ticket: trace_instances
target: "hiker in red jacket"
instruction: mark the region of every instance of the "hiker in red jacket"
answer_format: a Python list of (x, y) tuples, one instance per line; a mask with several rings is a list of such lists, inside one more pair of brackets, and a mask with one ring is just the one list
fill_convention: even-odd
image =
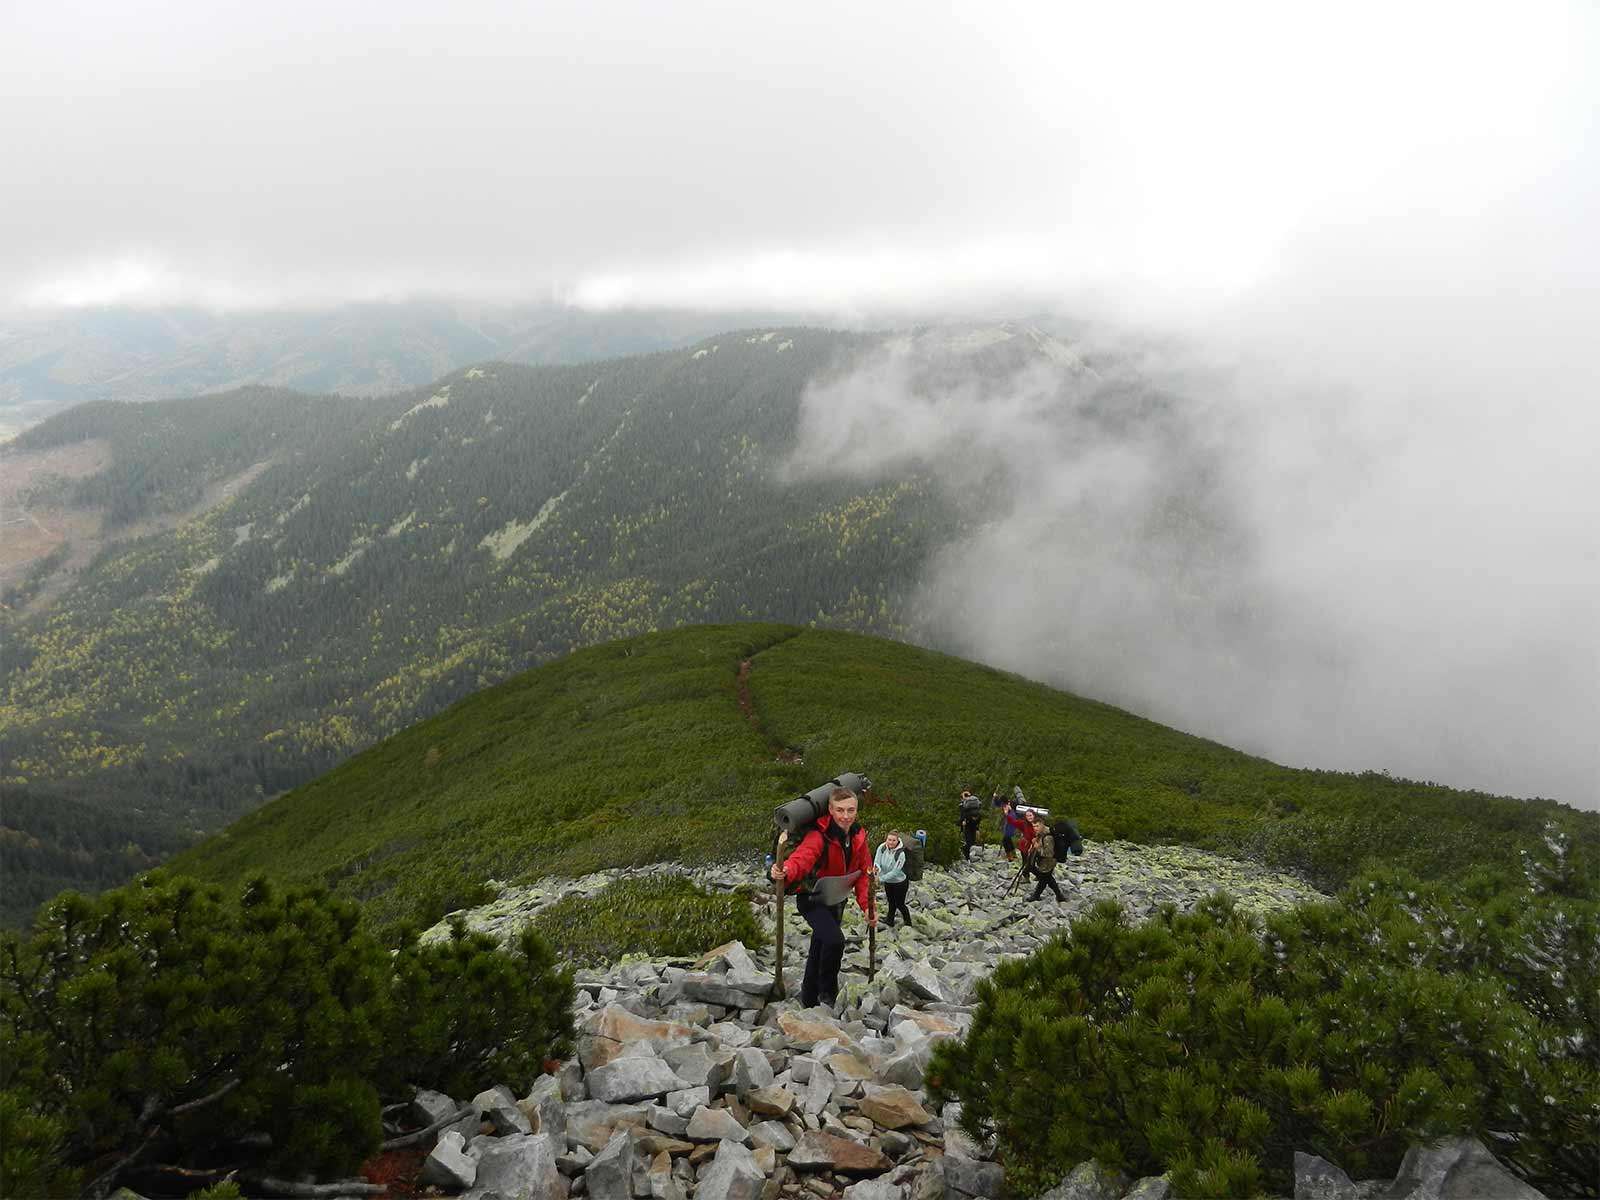
[(854, 792), (838, 787), (829, 796), (828, 813), (816, 820), (781, 866), (774, 864), (771, 878), (784, 881), (785, 891), (796, 890), (798, 912), (813, 930), (801, 990), (802, 1004), (807, 1008), (821, 1003), (831, 1007), (836, 1003), (845, 941), (840, 921), (851, 889), (871, 925), (877, 920), (870, 908), (870, 855), (866, 830), (855, 823), (859, 800)]

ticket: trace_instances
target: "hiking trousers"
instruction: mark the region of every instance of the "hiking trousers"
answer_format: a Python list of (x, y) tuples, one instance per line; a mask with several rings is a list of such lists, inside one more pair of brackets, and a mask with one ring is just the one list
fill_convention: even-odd
[(1042, 898), (1043, 893), (1047, 885), (1054, 894), (1057, 902), (1064, 902), (1064, 896), (1053, 875), (1053, 870), (1049, 872), (1032, 871), (1038, 882), (1030, 899), (1037, 901)]
[(972, 821), (963, 821), (962, 825), (963, 847), (963, 859), (970, 859), (970, 851), (975, 843), (978, 831), (978, 821)]
[(906, 923), (910, 924), (911, 918), (905, 902), (906, 896), (909, 888), (910, 880), (902, 880), (897, 882), (886, 883), (883, 885), (887, 896), (888, 904), (887, 924), (892, 927), (894, 923), (896, 910), (902, 914)]
[(840, 925), (844, 904), (835, 907), (814, 904), (801, 907), (800, 915), (810, 925), (812, 932), (801, 989), (802, 1006), (812, 1007), (825, 998), (830, 1001), (838, 996), (839, 974), (845, 947), (845, 938)]

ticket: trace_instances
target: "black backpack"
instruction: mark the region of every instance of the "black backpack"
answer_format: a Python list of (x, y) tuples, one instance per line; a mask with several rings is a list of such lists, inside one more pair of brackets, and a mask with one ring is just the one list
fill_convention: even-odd
[(959, 799), (960, 814), (963, 819), (976, 819), (982, 812), (982, 802), (977, 796), (964, 796)]
[(1073, 822), (1068, 819), (1063, 819), (1053, 823), (1050, 827), (1058, 860), (1065, 852), (1080, 857), (1083, 853), (1083, 841), (1081, 835)]

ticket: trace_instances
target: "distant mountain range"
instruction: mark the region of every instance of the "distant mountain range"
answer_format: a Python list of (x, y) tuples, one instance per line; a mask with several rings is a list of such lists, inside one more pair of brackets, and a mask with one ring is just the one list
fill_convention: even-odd
[[(8, 871), (11, 916), (62, 886), (111, 882), (469, 692), (580, 646), (689, 622), (765, 619), (912, 636), (911, 601), (929, 558), (996, 501), (978, 489), (957, 500), (922, 474), (893, 473), (864, 484), (791, 477), (787, 469), (807, 384), (881, 345), (882, 338), (789, 327), (724, 334), (686, 350), (557, 368), (486, 362), (392, 397), (342, 398), (259, 388), (166, 403), (83, 405), (29, 430), (0, 452), (6, 504), (0, 544), (6, 587), (0, 630), (0, 723), (7, 801), (2, 849), (27, 855), (27, 872)], [(953, 351), (980, 374), (1053, 343), (1007, 330)]]
[(390, 393), (425, 384), (463, 366), (491, 359), (530, 364), (574, 363), (682, 347), (731, 326), (793, 324), (796, 314), (649, 311), (591, 312), (554, 305), (498, 306), (421, 302), (350, 304), (333, 309), (223, 312), (176, 308), (118, 308), (80, 309), (0, 317), (0, 440), (73, 405), (96, 400), (142, 401), (175, 398), (256, 385), (351, 395)]

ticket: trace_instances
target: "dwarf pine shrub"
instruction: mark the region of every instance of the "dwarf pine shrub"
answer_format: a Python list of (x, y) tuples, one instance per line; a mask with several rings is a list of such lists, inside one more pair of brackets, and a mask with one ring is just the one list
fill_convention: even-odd
[(438, 949), (407, 945), (395, 956), (364, 929), (356, 906), (318, 889), (280, 890), (259, 879), (231, 897), (219, 888), (156, 872), (92, 900), (68, 892), (42, 910), (29, 937), (7, 934), (0, 941), (0, 1124), (6, 1140), (0, 1195), (71, 1193), (139, 1149), (144, 1162), (343, 1173), (357, 1166), (381, 1141), (380, 1102), (410, 1097), (410, 1085), (462, 1087), (473, 1068), (486, 1072), (470, 1083), (529, 1082), (543, 1056), (564, 1054), (570, 1039), (570, 979), (532, 933), (509, 955), (483, 940), (460, 938)]
[(574, 962), (611, 962), (630, 952), (662, 956), (694, 956), (734, 939), (753, 949), (763, 947), (769, 939), (755, 918), (747, 898), (741, 894), (713, 895), (681, 876), (663, 873), (618, 880), (593, 897), (571, 896), (547, 907), (535, 918), (534, 927)]
[[(963, 1101), (963, 1124), (974, 1136), (997, 1135), (1011, 1188), (1028, 1195), (1088, 1157), (1135, 1174), (1170, 1172), (1175, 1194), (1202, 1198), (1289, 1191), (1294, 1150), (1316, 1152), (1359, 1178), (1393, 1173), (1411, 1143), (1460, 1131), (1475, 1133), (1548, 1194), (1591, 1195), (1600, 1174), (1600, 1074), (1595, 1068), (1596, 905), (1592, 899), (1497, 892), (1489, 899), (1390, 873), (1358, 879), (1333, 903), (1310, 906), (1257, 923), (1219, 896), (1187, 915), (1169, 907), (1137, 927), (1114, 902), (1098, 905), (1034, 956), (1004, 965), (984, 984), (968, 1038), (940, 1045), (929, 1074), (942, 1098)], [(1587, 998), (1567, 1004), (1566, 982), (1588, 986)]]

